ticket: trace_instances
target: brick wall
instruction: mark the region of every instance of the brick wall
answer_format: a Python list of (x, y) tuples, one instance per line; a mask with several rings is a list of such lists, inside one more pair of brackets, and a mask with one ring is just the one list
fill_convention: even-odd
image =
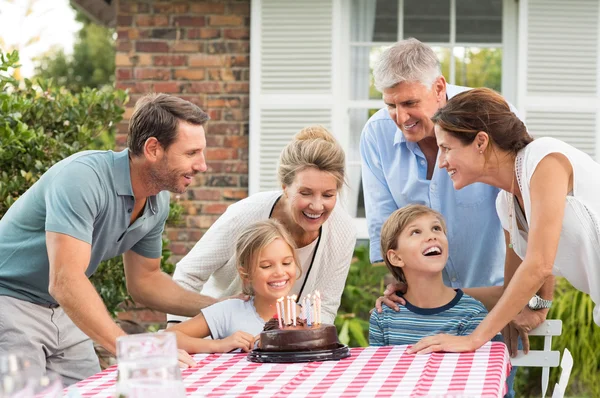
[[(230, 204), (247, 196), (248, 175), (249, 65), (249, 26), (250, 0), (201, 1), (197, 0), (179, 1), (117, 0), (117, 33), (116, 76), (118, 88), (128, 89), (131, 97), (125, 115), (125, 121), (120, 124), (117, 145), (122, 148), (126, 143), (127, 123), (136, 101), (145, 93), (158, 92), (173, 94), (197, 104), (210, 115), (211, 120), (207, 126), (207, 172), (197, 175), (196, 180), (186, 193), (173, 198), (181, 203), (185, 210), (183, 226), (168, 227), (166, 232), (173, 255), (170, 261), (175, 262), (182, 258), (201, 237), (206, 230)], [(123, 314), (121, 318), (148, 323), (164, 320), (164, 315), (140, 310)]]

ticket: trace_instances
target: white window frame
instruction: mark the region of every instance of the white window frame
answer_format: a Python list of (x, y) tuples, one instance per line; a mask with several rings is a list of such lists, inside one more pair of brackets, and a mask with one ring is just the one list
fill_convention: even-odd
[[(502, 91), (505, 98), (518, 107), (517, 101), (517, 82), (518, 4), (515, 0), (503, 0), (502, 37), (502, 43), (478, 43), (456, 42), (456, 0), (450, 0), (450, 41), (446, 43), (432, 42), (425, 43), (431, 46), (451, 49), (455, 47), (471, 47), (502, 48), (503, 52), (502, 65)], [(351, 42), (350, 37), (351, 3), (338, 0), (341, 4), (336, 8), (341, 11), (342, 45), (338, 54), (343, 59), (337, 65), (347, 65), (336, 77), (343, 77), (343, 81), (350, 82), (351, 46), (359, 46), (378, 47), (393, 45), (393, 42)], [(335, 91), (342, 99), (338, 104), (342, 106), (343, 120), (335, 124), (341, 127), (346, 134), (337, 134), (338, 139), (345, 150), (348, 154), (350, 148), (349, 135), (350, 128), (349, 111), (353, 109), (378, 109), (384, 107), (384, 102), (380, 100), (351, 100), (350, 95), (349, 83)], [(366, 218), (354, 218), (358, 239), (369, 239)], [(399, 40), (403, 38), (403, 22), (404, 0), (398, 0), (398, 36)], [(450, 76), (448, 80), (450, 84), (455, 84), (455, 57), (453, 51), (450, 51)], [(356, 161), (348, 161), (348, 166), (355, 165)], [(337, 111), (334, 118), (341, 114)]]

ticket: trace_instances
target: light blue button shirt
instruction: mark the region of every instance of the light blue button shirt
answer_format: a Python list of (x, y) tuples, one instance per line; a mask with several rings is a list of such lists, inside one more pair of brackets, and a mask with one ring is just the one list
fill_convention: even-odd
[[(362, 178), (367, 221), (370, 240), (370, 258), (372, 262), (382, 261), (380, 246), (380, 233), (382, 225), (392, 212), (408, 204), (422, 204), (438, 211), (444, 216), (448, 226), (449, 258), (443, 273), (445, 285), (455, 288), (502, 285), (504, 272), (505, 244), (501, 225), (496, 212), (495, 203), (499, 189), (479, 182), (456, 191), (446, 169), (438, 169), (437, 160), (431, 181), (427, 179), (427, 161), (417, 143), (407, 141), (402, 132), (390, 117), (385, 107), (380, 110), (369, 119), (362, 132), (360, 146), (362, 162)], [(469, 88), (447, 85), (448, 99)]]

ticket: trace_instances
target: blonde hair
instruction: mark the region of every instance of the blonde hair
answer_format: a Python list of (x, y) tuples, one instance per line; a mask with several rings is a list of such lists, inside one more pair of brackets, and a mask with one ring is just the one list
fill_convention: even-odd
[(406, 282), (405, 276), (401, 268), (392, 265), (387, 255), (388, 250), (397, 250), (399, 238), (401, 234), (410, 223), (417, 218), (426, 215), (433, 215), (438, 219), (445, 235), (447, 232), (446, 225), (443, 216), (438, 212), (426, 206), (422, 205), (412, 204), (403, 207), (392, 213), (382, 226), (380, 239), (381, 249), (385, 264), (396, 280), (402, 282)]
[(286, 186), (291, 185), (294, 181), (298, 172), (311, 167), (321, 171), (327, 172), (333, 175), (337, 182), (337, 189), (339, 190), (345, 182), (345, 155), (343, 149), (328, 130), (321, 126), (312, 126), (302, 129), (282, 151), (279, 162), (278, 175), (280, 183)]
[(282, 239), (291, 249), (296, 267), (298, 271), (297, 278), (301, 276), (302, 272), (296, 252), (296, 246), (290, 234), (281, 223), (273, 219), (269, 219), (251, 224), (242, 231), (237, 240), (236, 247), (236, 261), (239, 273), (243, 283), (243, 293), (251, 295), (254, 293), (251, 284), (246, 281), (251, 281), (253, 272), (262, 250), (271, 243), (277, 239)]

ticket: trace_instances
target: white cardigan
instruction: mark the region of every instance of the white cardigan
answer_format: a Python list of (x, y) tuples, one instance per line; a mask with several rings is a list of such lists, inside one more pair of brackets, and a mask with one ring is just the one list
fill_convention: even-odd
[[(281, 195), (278, 191), (258, 193), (231, 205), (226, 211), (209, 229), (186, 256), (177, 264), (173, 279), (185, 288), (216, 298), (231, 296), (242, 292), (242, 286), (235, 262), (235, 242), (242, 229), (255, 222), (268, 219), (274, 204)], [(351, 261), (356, 241), (356, 233), (352, 219), (338, 202), (328, 219), (322, 226), (321, 238), (315, 256), (313, 265), (306, 282), (301, 299), (315, 290), (320, 290), (322, 301), (322, 319), (324, 323), (332, 324), (337, 313)], [(291, 290), (291, 294), (298, 294), (302, 285), (299, 280)], [(167, 320), (181, 320), (186, 318), (169, 315)]]

